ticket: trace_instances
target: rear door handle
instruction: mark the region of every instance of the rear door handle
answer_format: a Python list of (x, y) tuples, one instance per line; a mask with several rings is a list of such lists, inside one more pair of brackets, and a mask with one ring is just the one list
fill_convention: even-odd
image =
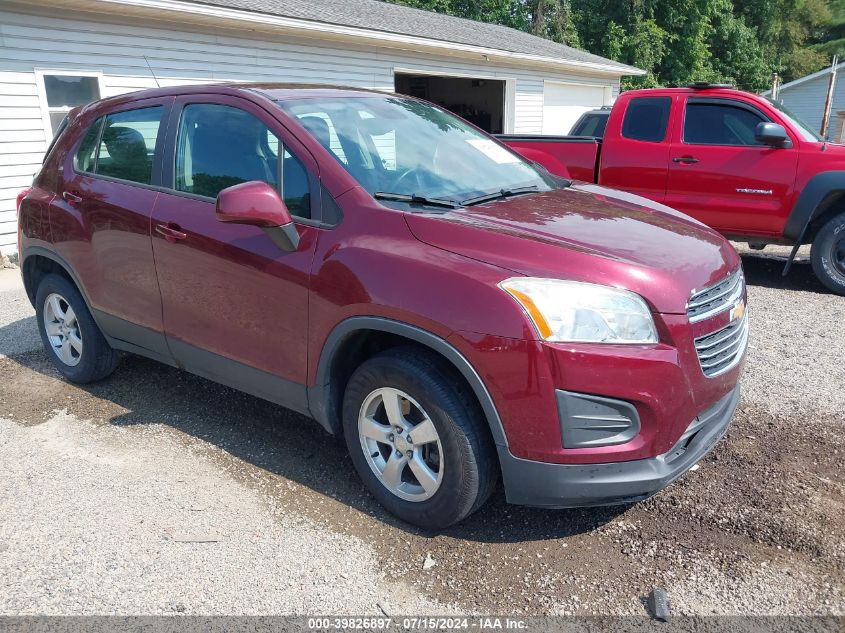
[(63, 198), (72, 205), (80, 204), (83, 200), (83, 198), (73, 193), (65, 190), (62, 194)]
[(676, 163), (693, 164), (699, 162), (699, 159), (691, 156), (683, 156), (679, 157), (675, 157), (671, 160)]
[(172, 243), (186, 239), (187, 235), (185, 232), (181, 231), (179, 226), (172, 223), (166, 224), (158, 224), (154, 227), (156, 232), (164, 237), (167, 241)]

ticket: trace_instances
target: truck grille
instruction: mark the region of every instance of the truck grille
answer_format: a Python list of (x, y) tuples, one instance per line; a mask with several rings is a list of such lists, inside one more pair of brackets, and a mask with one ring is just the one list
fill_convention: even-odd
[(702, 372), (708, 377), (714, 377), (729, 370), (738, 364), (744, 353), (748, 337), (748, 318), (746, 312), (741, 318), (714, 332), (698, 338), (694, 341)]
[(687, 304), (687, 314), (691, 323), (703, 320), (729, 309), (732, 309), (743, 295), (744, 291), (744, 276), (741, 268), (721, 281), (712, 286), (693, 293)]

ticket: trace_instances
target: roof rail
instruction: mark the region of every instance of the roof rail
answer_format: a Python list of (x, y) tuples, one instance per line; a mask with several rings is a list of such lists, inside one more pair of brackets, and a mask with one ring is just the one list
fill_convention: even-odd
[(714, 83), (702, 81), (699, 81), (688, 84), (688, 88), (701, 90), (706, 89), (732, 89), (736, 87), (732, 85), (724, 83)]

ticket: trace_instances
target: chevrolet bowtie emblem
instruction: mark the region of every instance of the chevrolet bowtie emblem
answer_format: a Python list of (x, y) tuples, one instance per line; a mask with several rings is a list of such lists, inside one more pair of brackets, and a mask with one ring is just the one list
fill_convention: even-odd
[(730, 322), (741, 319), (745, 315), (746, 309), (746, 305), (743, 299), (732, 308), (730, 315)]

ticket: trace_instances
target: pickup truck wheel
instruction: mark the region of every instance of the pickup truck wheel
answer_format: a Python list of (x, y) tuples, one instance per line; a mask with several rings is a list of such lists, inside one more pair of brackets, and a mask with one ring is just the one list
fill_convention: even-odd
[(79, 291), (64, 277), (53, 273), (44, 277), (39, 284), (36, 293), (36, 317), (44, 347), (58, 371), (71, 382), (86, 383), (100, 380), (114, 371), (119, 359), (118, 353), (109, 346), (92, 317)]
[(841, 295), (845, 295), (845, 212), (830, 219), (819, 231), (813, 243), (811, 253), (811, 260), (814, 272), (820, 281), (830, 290)]
[(447, 378), (450, 374), (438, 357), (418, 348), (404, 347), (389, 350), (365, 362), (352, 375), (345, 391), (343, 407), (344, 433), (353, 464), (368, 489), (387, 510), (405, 521), (424, 528), (435, 529), (445, 528), (463, 519), (483, 504), (491, 493), (497, 477), (495, 453), (486, 424), (471, 395), (457, 380)]

